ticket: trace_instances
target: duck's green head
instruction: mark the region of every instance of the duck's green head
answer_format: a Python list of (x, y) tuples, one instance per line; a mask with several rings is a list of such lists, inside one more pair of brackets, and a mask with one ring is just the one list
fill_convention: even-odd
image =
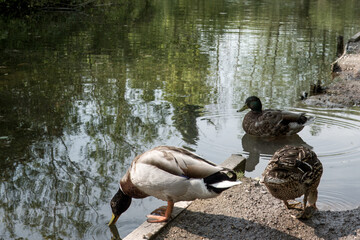
[(108, 225), (110, 226), (111, 225), (115, 224), (118, 219), (122, 213), (126, 211), (129, 207), (131, 203), (132, 198), (123, 193), (123, 191), (119, 188), (118, 192), (114, 195), (110, 203), (112, 211), (112, 217)]
[(249, 108), (253, 111), (260, 112), (262, 111), (262, 104), (259, 98), (255, 96), (250, 96), (252, 97), (248, 97), (245, 102), (245, 105), (239, 110), (236, 112), (240, 112), (245, 110)]

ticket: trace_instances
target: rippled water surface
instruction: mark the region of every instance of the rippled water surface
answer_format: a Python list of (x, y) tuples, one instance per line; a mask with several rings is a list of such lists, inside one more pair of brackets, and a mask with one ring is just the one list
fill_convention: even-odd
[[(108, 239), (112, 237), (124, 237), (143, 222), (146, 214), (166, 203), (154, 198), (133, 201), (131, 206), (119, 219), (114, 229), (107, 226), (111, 216), (109, 202), (118, 187), (118, 182), (136, 155), (160, 144), (186, 147), (216, 163), (221, 163), (232, 154), (239, 153), (247, 157), (245, 176), (259, 177), (273, 153), (285, 144), (307, 145), (316, 152), (324, 167), (324, 173), (320, 183), (318, 205), (319, 209), (340, 211), (360, 206), (360, 189), (356, 186), (360, 181), (360, 108), (333, 109), (304, 106), (298, 100), (301, 93), (310, 90), (311, 83), (331, 83), (330, 65), (335, 59), (336, 37), (342, 34), (346, 40), (356, 33), (360, 20), (360, 1), (311, 0), (295, 1), (270, 0), (252, 1), (135, 1), (131, 3), (98, 8), (83, 12), (42, 12), (22, 18), (0, 17), (0, 216), (0, 239)], [(255, 138), (244, 133), (241, 123), (246, 112), (236, 113), (249, 95), (258, 95), (266, 108), (279, 108), (315, 116), (316, 120), (295, 136), (273, 140)]]

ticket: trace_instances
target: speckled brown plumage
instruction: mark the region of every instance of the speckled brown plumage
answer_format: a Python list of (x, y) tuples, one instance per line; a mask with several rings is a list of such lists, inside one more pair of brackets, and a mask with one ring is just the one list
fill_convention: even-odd
[(244, 107), (238, 111), (243, 111), (249, 108), (252, 110), (246, 114), (243, 120), (242, 125), (246, 133), (257, 136), (266, 137), (274, 137), (284, 135), (292, 135), (300, 132), (309, 121), (310, 117), (306, 117), (304, 113), (294, 113), (278, 110), (270, 109), (262, 110), (262, 106), (261, 102), (259, 98), (255, 96), (250, 96), (246, 101)]
[(286, 146), (275, 152), (263, 173), (263, 181), (270, 193), (275, 197), (284, 201), (285, 205), (289, 207), (287, 200), (291, 200), (304, 195), (304, 210), (308, 201), (311, 207), (316, 208), (317, 194), (318, 194), (317, 190), (323, 171), (322, 165), (315, 152), (306, 147), (300, 146)]

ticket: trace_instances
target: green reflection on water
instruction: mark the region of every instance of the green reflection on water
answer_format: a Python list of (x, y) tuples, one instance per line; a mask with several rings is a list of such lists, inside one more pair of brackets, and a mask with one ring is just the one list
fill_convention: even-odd
[[(135, 155), (155, 145), (178, 142), (195, 149), (200, 137), (196, 120), (202, 113), (204, 106), (213, 105), (220, 109), (239, 104), (250, 94), (256, 94), (277, 105), (293, 105), (301, 91), (310, 89), (310, 83), (329, 82), (329, 66), (335, 56), (336, 35), (341, 34), (347, 38), (353, 34), (352, 29), (359, 21), (359, 3), (355, 1), (311, 1), (141, 1), (109, 8), (100, 8), (81, 13), (41, 13), (25, 19), (0, 19), (0, 169), (0, 211), (3, 216), (0, 237), (10, 238), (27, 237), (32, 239), (85, 238), (89, 231), (109, 220), (106, 209), (117, 182)], [(102, 237), (111, 235), (102, 229)]]

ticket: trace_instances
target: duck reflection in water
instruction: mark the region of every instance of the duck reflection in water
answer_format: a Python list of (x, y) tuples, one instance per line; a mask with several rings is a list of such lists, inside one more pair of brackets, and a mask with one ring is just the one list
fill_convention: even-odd
[(111, 225), (109, 227), (112, 234), (111, 240), (122, 240), (119, 233), (117, 228), (115, 224)]
[(248, 158), (246, 162), (245, 170), (248, 172), (252, 172), (255, 168), (255, 167), (259, 162), (261, 156), (268, 156), (269, 160), (273, 154), (279, 149), (286, 145), (301, 146), (305, 146), (312, 149), (312, 146), (310, 146), (297, 134), (289, 136), (285, 136), (280, 138), (264, 137), (259, 137), (251, 135), (246, 133), (242, 138), (242, 146), (244, 152), (248, 153)]

